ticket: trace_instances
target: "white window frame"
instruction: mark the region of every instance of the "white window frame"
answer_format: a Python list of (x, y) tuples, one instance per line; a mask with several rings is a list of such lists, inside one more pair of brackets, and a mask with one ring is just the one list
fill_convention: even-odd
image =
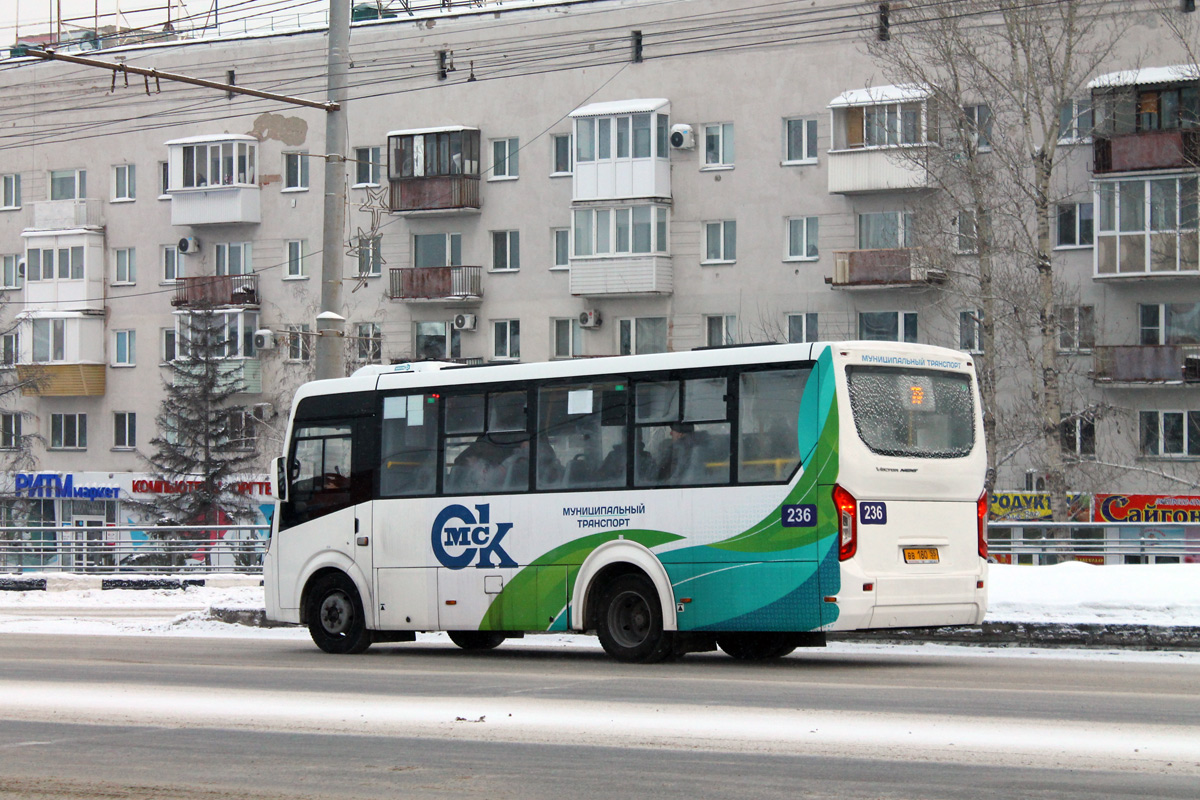
[[(568, 270), (570, 266), (570, 260), (572, 252), (570, 228), (552, 228), (551, 233), (552, 263), (551, 270)], [(560, 250), (560, 243), (563, 248)]]
[(492, 160), (492, 166), (488, 181), (496, 181), (515, 180), (519, 178), (519, 156), (520, 146), (518, 137), (492, 139), (490, 149)]
[[(413, 234), (411, 239), (412, 251), (412, 267), (422, 268), (454, 266), (462, 266), (462, 234), (458, 232), (448, 232), (446, 233)], [(431, 238), (436, 237), (443, 237), (443, 250), (446, 263), (440, 264), (431, 264), (417, 265), (418, 238)]]
[[(714, 122), (701, 125), (702, 140), (699, 154), (702, 171), (722, 170), (733, 169), (735, 164), (735, 151), (734, 122)], [(709, 144), (710, 140), (715, 142), (715, 151), (710, 149)]]
[(377, 364), (382, 363), (382, 325), (377, 322), (362, 322), (355, 325), (355, 345), (356, 361), (362, 363)]
[(113, 445), (113, 450), (132, 450), (136, 448), (136, 412), (114, 411), (113, 416), (113, 428), (114, 432)]
[(10, 451), (20, 449), (22, 434), (22, 415), (18, 412), (0, 413), (0, 450)]
[[(867, 340), (863, 330), (863, 317), (867, 314), (890, 314), (896, 316), (896, 322), (897, 338), (877, 341), (894, 341), (903, 343), (920, 341), (919, 320), (918, 312), (914, 311), (860, 311), (858, 315), (858, 339)], [(911, 339), (907, 337), (908, 323), (911, 319), (914, 334)]]
[[(220, 276), (231, 275), (246, 275), (254, 273), (252, 260), (253, 248), (252, 242), (246, 242), (226, 242), (216, 244), (215, 249), (216, 275)], [(231, 271), (234, 260), (238, 261), (236, 267), (238, 271)]]
[[(1053, 223), (1055, 230), (1056, 241), (1055, 250), (1079, 250), (1090, 249), (1094, 247), (1096, 230), (1096, 223), (1093, 203), (1089, 201), (1074, 203), (1058, 203), (1055, 207), (1055, 218)], [(1063, 216), (1069, 216), (1074, 241), (1063, 243), (1062, 238)], [(1090, 214), (1086, 220), (1091, 223), (1090, 241), (1082, 243), (1083, 234), (1084, 209)]]
[(309, 323), (286, 325), (286, 339), (285, 343), (286, 351), (286, 360), (294, 362), (307, 362), (311, 360), (312, 351), (311, 329)]
[(982, 309), (977, 308), (958, 311), (958, 350), (972, 354), (979, 354), (983, 353), (982, 342), (982, 325), (984, 313)]
[[(225, 359), (252, 359), (258, 357), (254, 345), (254, 332), (259, 329), (259, 312), (255, 310), (241, 309), (222, 309), (212, 313), (223, 318), (219, 327), (220, 335), (225, 340), (225, 354), (217, 353), (215, 357)], [(189, 345), (185, 334), (190, 323), (186, 318), (191, 312), (180, 313), (176, 312), (176, 336), (177, 358), (190, 358)]]
[(381, 146), (356, 147), (354, 151), (355, 165), (355, 182), (351, 188), (357, 188), (378, 187), (381, 182), (383, 159)]
[(491, 231), (490, 239), (491, 243), (492, 261), (491, 272), (514, 272), (520, 270), (520, 241), (519, 230), (502, 230), (500, 231)]
[(165, 364), (175, 360), (179, 355), (177, 343), (179, 338), (176, 327), (160, 328), (160, 355), (161, 363)]
[(785, 233), (784, 262), (811, 262), (819, 260), (819, 217), (814, 216), (785, 217)]
[[(1095, 125), (1095, 113), (1090, 96), (1070, 99), (1060, 110), (1058, 132), (1058, 143), (1068, 145), (1090, 143)], [(1069, 114), (1069, 122), (1066, 120)]]
[[(66, 345), (67, 333), (67, 320), (63, 318), (34, 318), (31, 322), (33, 341), (32, 359), (34, 363), (63, 363), (67, 361)], [(46, 353), (38, 353), (39, 328), (45, 328), (44, 334)], [(46, 358), (38, 358), (42, 354)]]
[(307, 279), (305, 267), (306, 251), (306, 240), (286, 240), (285, 245), (285, 251), (287, 262), (284, 280), (298, 280)]
[(113, 357), (111, 365), (115, 368), (132, 367), (136, 365), (136, 329), (131, 329), (113, 330), (113, 348), (112, 353)]
[(116, 248), (114, 252), (114, 274), (113, 285), (136, 285), (136, 248)]
[[(572, 218), (572, 258), (593, 258), (662, 255), (669, 252), (669, 231), (667, 208), (661, 205), (643, 204), (639, 205), (575, 209)], [(645, 225), (650, 239), (650, 249), (638, 249), (635, 245), (640, 231)], [(637, 221), (642, 210), (648, 210), (649, 220)], [(624, 235), (628, 245), (622, 245), (622, 219), (628, 220), (624, 226)]]
[(87, 450), (87, 413), (55, 413), (51, 415), (51, 434), (49, 439), (48, 450)]
[(457, 359), (461, 357), (461, 332), (453, 326), (450, 321), (434, 320), (419, 320), (413, 322), (413, 336), (414, 358), (419, 359), (424, 359), (428, 355), (417, 350), (417, 343), (422, 337), (433, 338), (433, 334), (422, 334), (420, 328), (424, 326), (430, 327), (437, 326), (441, 328), (441, 333), (437, 334), (442, 340), (443, 356), (440, 358)]
[(954, 218), (954, 252), (958, 255), (974, 255), (978, 253), (978, 227), (974, 210), (963, 209), (958, 211)]
[[(180, 154), (183, 185), (178, 189), (187, 189), (244, 186), (256, 186), (257, 142), (237, 141), (219, 141), (184, 145)], [(190, 155), (192, 169), (189, 173), (186, 167)], [(245, 172), (238, 168), (245, 165)]]
[(0, 290), (11, 289), (18, 289), (22, 288), (24, 281), (21, 275), (20, 266), (23, 260), (23, 256), (19, 254), (5, 254), (2, 258), (2, 275), (0, 275)]
[[(818, 312), (799, 312), (786, 315), (785, 320), (785, 326), (786, 340), (790, 343), (805, 343), (818, 341), (819, 325)], [(799, 339), (792, 335), (799, 330)]]
[(701, 262), (702, 265), (729, 264), (736, 262), (736, 220), (719, 220), (703, 222), (704, 240), (704, 257)]
[(110, 202), (114, 203), (131, 202), (136, 199), (136, 164), (130, 164), (113, 165), (113, 193)]
[(160, 263), (162, 267), (162, 283), (167, 284), (174, 284), (184, 277), (183, 263), (176, 245), (163, 245), (160, 249)]
[[(41, 248), (31, 247), (26, 250), (26, 267), (27, 282), (64, 281), (81, 281), (85, 279), (86, 271), (87, 248), (81, 244), (72, 246), (53, 248)], [(36, 279), (28, 264), (35, 260), (39, 265)]]
[[(811, 117), (790, 117), (783, 120), (783, 149), (781, 165), (786, 166), (812, 165), (819, 163), (818, 146), (818, 119)], [(793, 141), (792, 134), (793, 128), (799, 128), (799, 157), (792, 147)]]
[(15, 367), (20, 358), (20, 344), (19, 331), (13, 330), (0, 335), (0, 369), (6, 369)]
[[(1147, 458), (1194, 460), (1200, 457), (1200, 447), (1196, 447), (1194, 453), (1189, 434), (1189, 415), (1200, 415), (1198, 411), (1182, 409), (1170, 409), (1166, 410), (1138, 410), (1138, 432), (1137, 449), (1140, 457)], [(1180, 416), (1181, 434), (1181, 446), (1178, 452), (1165, 452), (1165, 419), (1167, 415)], [(1156, 415), (1157, 439), (1153, 446), (1157, 452), (1149, 452), (1144, 448), (1143, 425), (1147, 415)]]
[[(63, 170), (50, 170), (48, 182), (49, 188), (48, 195), (50, 200), (76, 200), (86, 198), (86, 169), (65, 169)], [(68, 179), (72, 182), (71, 193), (55, 197), (55, 180), (63, 181)]]
[(374, 236), (361, 236), (358, 240), (357, 270), (356, 277), (362, 278), (371, 277), (380, 277), (382, 273), (383, 258), (382, 253), (382, 235), (378, 234)]
[(170, 161), (158, 161), (158, 178), (159, 190), (158, 200), (170, 200)]
[[(1185, 197), (1196, 197), (1198, 176), (1194, 173), (1180, 175), (1144, 176), (1096, 183), (1096, 208), (1094, 216), (1094, 269), (1097, 277), (1145, 275), (1194, 274), (1195, 270), (1181, 270), (1184, 251), (1181, 238), (1200, 229), (1200, 219), (1184, 221), (1183, 212), (1188, 206)], [(1155, 227), (1154, 184), (1173, 182), (1174, 205), (1169, 208), (1175, 221), (1173, 226)], [(1174, 234), (1175, 267), (1171, 269), (1155, 270), (1152, 261), (1156, 238)], [(1126, 259), (1125, 247), (1133, 247), (1133, 241), (1141, 239), (1141, 270), (1120, 271), (1120, 265)], [(1112, 240), (1113, 271), (1100, 272), (1100, 262), (1105, 240)], [(1124, 207), (1126, 203), (1137, 210), (1141, 228), (1125, 228), (1135, 220), (1125, 218)], [(1135, 202), (1126, 187), (1141, 183), (1141, 198)]]
[[(574, 161), (574, 148), (573, 135), (569, 133), (563, 134), (551, 134), (550, 138), (551, 170), (550, 177), (567, 177), (573, 175)], [(565, 142), (566, 148), (566, 170), (559, 169), (560, 165), (559, 152), (560, 142)]]
[[(1072, 447), (1068, 447), (1068, 434), (1066, 430), (1062, 431), (1061, 436), (1062, 452), (1080, 461), (1090, 461), (1096, 459), (1096, 431), (1095, 420), (1088, 415), (1074, 415), (1073, 419), (1064, 420), (1060, 425), (1064, 428), (1068, 427), (1073, 429), (1070, 435), (1074, 441)], [(1084, 429), (1091, 429), (1091, 452), (1084, 452), (1082, 446)]]
[(986, 153), (991, 151), (991, 140), (993, 132), (994, 116), (990, 107), (987, 103), (978, 103), (964, 106), (962, 110), (966, 121), (965, 128), (976, 136), (975, 147), (975, 152)]
[(1071, 306), (1060, 306), (1055, 310), (1059, 328), (1058, 349), (1060, 353), (1090, 353), (1095, 345), (1095, 318), (1094, 305), (1073, 305)]
[(493, 361), (516, 361), (520, 359), (520, 323), (519, 319), (492, 320), (493, 338)]
[(22, 208), (21, 187), (21, 173), (11, 173), (0, 176), (0, 184), (2, 184), (2, 194), (0, 194), (0, 210), (14, 210)]
[[(915, 221), (912, 212), (902, 211), (861, 212), (856, 216), (857, 239), (858, 249), (906, 249), (914, 246)], [(892, 216), (896, 217), (897, 240), (895, 244), (881, 248), (874, 248), (864, 247), (863, 232), (863, 220), (867, 217), (881, 217), (883, 216)]]
[[(724, 315), (704, 315), (705, 344), (709, 347), (715, 347), (731, 345), (738, 343), (738, 331), (737, 316), (729, 313)], [(721, 341), (714, 341), (715, 337)]]
[[(862, 117), (861, 144), (849, 144), (849, 115), (846, 121), (847, 149), (878, 149), (922, 145), (927, 142), (926, 128), (926, 105), (924, 100), (874, 104), (862, 106)], [(915, 139), (906, 134), (905, 115), (915, 112), (916, 116)], [(872, 141), (882, 134), (882, 141)]]
[[(582, 338), (583, 329), (577, 316), (565, 318), (551, 318), (551, 333), (550, 350), (552, 359), (566, 359), (575, 358), (583, 355)], [(560, 336), (565, 336), (568, 343), (568, 352), (563, 353), (560, 347)]]
[(284, 184), (282, 192), (303, 192), (309, 190), (309, 156), (308, 151), (284, 151), (283, 156), (283, 168)]
[[(617, 328), (618, 336), (618, 349), (621, 355), (667, 352), (669, 348), (670, 327), (668, 317), (649, 316), (644, 317), (627, 318), (619, 319)], [(663, 349), (644, 350), (640, 348), (643, 342), (639, 342), (637, 330), (640, 321), (655, 322), (661, 321), (663, 330)]]

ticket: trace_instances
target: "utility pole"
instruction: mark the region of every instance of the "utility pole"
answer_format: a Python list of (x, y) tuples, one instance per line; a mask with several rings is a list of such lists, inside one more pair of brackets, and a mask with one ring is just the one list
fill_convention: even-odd
[(315, 349), (315, 377), (319, 380), (342, 377), (344, 371), (342, 354), (345, 320), (341, 313), (341, 280), (345, 256), (344, 247), (346, 122), (342, 106), (345, 100), (348, 78), (350, 21), (349, 0), (330, 0), (329, 11), (327, 68), (327, 99), (330, 109), (326, 114), (325, 161), (321, 277), (321, 303), (317, 321), (317, 339)]

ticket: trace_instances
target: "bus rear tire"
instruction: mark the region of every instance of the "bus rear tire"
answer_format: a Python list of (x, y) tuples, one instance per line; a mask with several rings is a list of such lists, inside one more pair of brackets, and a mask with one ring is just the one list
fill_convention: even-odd
[(780, 658), (792, 652), (797, 646), (795, 636), (785, 633), (763, 632), (731, 632), (717, 635), (717, 644), (722, 651), (737, 660), (758, 661)]
[(372, 643), (371, 632), (365, 627), (365, 616), (361, 599), (352, 581), (345, 575), (338, 573), (323, 576), (317, 579), (311, 587), (308, 598), (307, 621), (310, 634), (315, 644), (326, 653), (337, 654), (356, 654), (365, 651)]
[(626, 574), (618, 577), (603, 588), (598, 603), (597, 634), (604, 649), (612, 658), (629, 663), (656, 663), (668, 658), (673, 654), (673, 634), (663, 630), (663, 620), (661, 603), (653, 583), (643, 574)]
[(463, 650), (473, 650), (477, 651), (494, 649), (504, 642), (507, 637), (501, 633), (490, 631), (449, 631), (448, 636), (453, 643)]

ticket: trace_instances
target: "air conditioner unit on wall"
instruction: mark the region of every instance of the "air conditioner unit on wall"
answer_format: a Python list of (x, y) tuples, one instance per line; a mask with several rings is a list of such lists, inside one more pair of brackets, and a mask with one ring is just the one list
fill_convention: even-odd
[(597, 328), (601, 325), (602, 319), (599, 310), (584, 310), (579, 316), (579, 323), (582, 328)]
[(695, 137), (693, 129), (691, 125), (679, 123), (671, 126), (669, 138), (670, 146), (676, 149), (694, 149), (695, 145)]
[(475, 314), (457, 314), (453, 321), (453, 325), (454, 329), (462, 331), (475, 331), (477, 324), (477, 318)]
[(182, 237), (177, 244), (177, 251), (183, 255), (191, 255), (199, 252), (200, 246), (200, 242), (196, 237)]
[(254, 345), (256, 350), (271, 350), (275, 348), (276, 344), (274, 332), (269, 329), (259, 329), (254, 332)]

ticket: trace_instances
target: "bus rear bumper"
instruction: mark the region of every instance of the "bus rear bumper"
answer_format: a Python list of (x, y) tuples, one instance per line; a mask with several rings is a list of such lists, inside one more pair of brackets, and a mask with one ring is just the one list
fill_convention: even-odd
[(983, 570), (971, 573), (882, 577), (851, 584), (837, 595), (838, 619), (825, 630), (847, 630), (914, 627), (932, 627), (954, 625), (974, 625), (982, 622), (987, 609), (987, 591)]

